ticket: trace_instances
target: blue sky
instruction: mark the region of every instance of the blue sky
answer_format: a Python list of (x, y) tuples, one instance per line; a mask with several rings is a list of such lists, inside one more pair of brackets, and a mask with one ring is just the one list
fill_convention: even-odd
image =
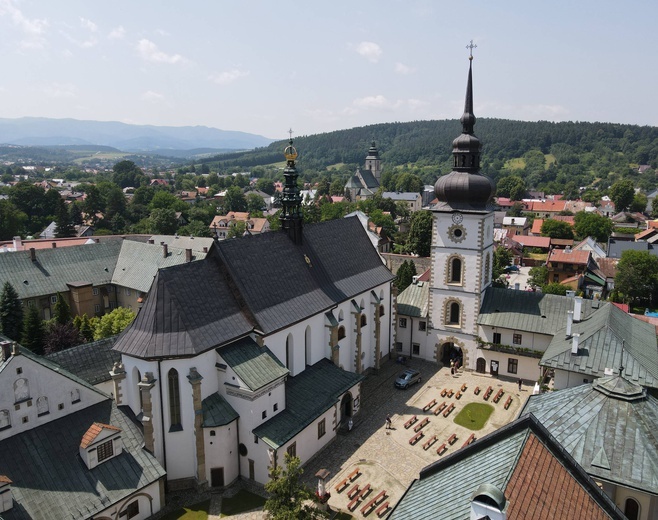
[(284, 139), (290, 126), (297, 136), (383, 122), (457, 118), (462, 112), (468, 62), (466, 46), (472, 39), (478, 47), (474, 50), (475, 115), (522, 120), (591, 121), (658, 125), (658, 105), (653, 94), (658, 83), (658, 30), (658, 1), (550, 1), (336, 0), (329, 2), (221, 0), (206, 1), (130, 0), (0, 0), (0, 118), (30, 116), (121, 121), (130, 123), (179, 126), (203, 125)]

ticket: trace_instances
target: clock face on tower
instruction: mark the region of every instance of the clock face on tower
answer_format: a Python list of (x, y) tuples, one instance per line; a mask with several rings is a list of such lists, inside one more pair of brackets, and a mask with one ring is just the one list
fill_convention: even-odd
[(457, 212), (452, 214), (452, 221), (457, 224), (460, 224), (463, 220), (463, 216), (461, 213)]

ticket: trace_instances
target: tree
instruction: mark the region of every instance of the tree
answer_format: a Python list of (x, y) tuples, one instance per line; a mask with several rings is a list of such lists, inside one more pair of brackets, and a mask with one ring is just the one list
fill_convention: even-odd
[(630, 205), (630, 211), (642, 213), (645, 212), (648, 204), (648, 199), (645, 194), (640, 192), (635, 194), (632, 202)]
[(424, 188), (424, 184), (421, 178), (417, 175), (407, 172), (405, 172), (398, 176), (395, 183), (396, 191), (402, 192), (413, 193), (422, 193)]
[(250, 193), (246, 195), (247, 210), (249, 213), (262, 212), (266, 206), (263, 197), (255, 193)]
[(271, 179), (261, 178), (256, 181), (256, 189), (265, 193), (269, 195), (273, 195), (275, 191), (275, 186)]
[(54, 306), (54, 320), (58, 323), (62, 325), (66, 324), (72, 321), (71, 311), (68, 302), (63, 298), (62, 294), (58, 292), (56, 296), (57, 300)]
[(154, 209), (148, 219), (150, 229), (152, 233), (157, 234), (170, 235), (175, 233), (178, 226), (178, 221), (177, 221), (174, 209)]
[(58, 202), (55, 222), (56, 224), (56, 237), (59, 238), (75, 237), (75, 230), (67, 207), (63, 199), (60, 198)]
[(615, 207), (618, 212), (625, 211), (632, 203), (635, 195), (633, 182), (629, 179), (625, 179), (617, 182), (612, 185), (609, 191), (609, 197), (615, 205)]
[(19, 210), (13, 203), (7, 200), (0, 200), (0, 240), (10, 240), (15, 236), (20, 235), (24, 228), (28, 220), (27, 216), (24, 212)]
[(552, 282), (542, 286), (542, 292), (546, 294), (552, 294), (565, 296), (567, 291), (570, 288), (558, 282)]
[(79, 331), (75, 327), (72, 322), (65, 324), (61, 324), (53, 321), (48, 324), (43, 343), (44, 349), (44, 354), (48, 354), (60, 351), (83, 343), (83, 339)]
[(548, 219), (543, 222), (541, 229), (541, 236), (548, 237), (555, 239), (572, 239), (574, 238), (572, 226), (567, 222), (558, 220)]
[(432, 233), (433, 217), (431, 212), (427, 210), (422, 210), (412, 214), (410, 221), (410, 229), (408, 239), (408, 246), (410, 251), (425, 257), (430, 256)]
[(615, 277), (615, 289), (624, 295), (627, 301), (634, 303), (647, 302), (652, 303), (658, 289), (658, 257), (653, 256), (647, 251), (626, 250), (622, 254), (621, 258), (617, 266), (617, 273)]
[(300, 459), (292, 456), (286, 452), (284, 456), (284, 462), (285, 468), (281, 466), (270, 467), (271, 480), (265, 484), (265, 490), (269, 493), (269, 497), (265, 503), (264, 510), (270, 520), (297, 520), (326, 518), (327, 514), (314, 506), (312, 502), (315, 495), (301, 480), (303, 472)]
[(18, 294), (10, 282), (5, 282), (0, 298), (0, 331), (7, 337), (18, 342), (21, 338), (23, 319), (23, 309)]
[(400, 293), (405, 289), (413, 282), (413, 278), (416, 274), (416, 270), (414, 261), (409, 260), (405, 260), (400, 266), (396, 274), (395, 284), (398, 290), (398, 293)]
[(495, 281), (503, 275), (506, 267), (511, 264), (512, 260), (512, 253), (507, 249), (503, 246), (500, 246), (495, 249), (493, 257), (493, 280)]
[(514, 217), (521, 217), (523, 214), (524, 207), (523, 203), (519, 202), (514, 202), (512, 206), (507, 212), (507, 216)]
[(230, 227), (227, 235), (227, 239), (234, 238), (242, 238), (246, 230), (246, 223), (243, 221), (235, 221)]
[(512, 191), (516, 196), (520, 191), (522, 195), (526, 193), (526, 185), (522, 178), (518, 176), (508, 176), (498, 180), (496, 187), (496, 195), (499, 197), (507, 197), (513, 200), (519, 200), (522, 196), (518, 199), (512, 196)]
[(243, 212), (247, 210), (247, 201), (242, 189), (237, 186), (231, 186), (226, 190), (226, 194), (223, 205), (226, 213), (230, 211), (239, 212)]
[(580, 239), (584, 239), (589, 236), (593, 237), (598, 242), (606, 242), (611, 234), (614, 226), (613, 222), (607, 217), (591, 212), (583, 212), (577, 212), (574, 218), (575, 223), (574, 226), (576, 233)]
[(43, 355), (44, 352), (43, 347), (45, 332), (44, 323), (36, 306), (32, 306), (28, 308), (23, 325), (21, 340), (21, 344), (36, 354)]
[(124, 160), (117, 163), (113, 166), (113, 171), (112, 182), (118, 185), (122, 188), (131, 187), (138, 187), (141, 183), (141, 182), (145, 177), (142, 170), (133, 162), (128, 160)]
[[(652, 209), (651, 216), (654, 218), (658, 218), (658, 197), (655, 197), (652, 201), (651, 205)], [(0, 217), (0, 222), (2, 222), (2, 220)], [(1, 200), (0, 203), (2, 202)]]
[(544, 265), (532, 267), (529, 271), (528, 285), (535, 287), (542, 287), (548, 283), (548, 268)]
[(116, 335), (122, 332), (126, 327), (132, 323), (136, 315), (132, 310), (122, 307), (118, 307), (111, 312), (102, 316), (95, 324), (93, 335), (93, 340), (98, 340)]

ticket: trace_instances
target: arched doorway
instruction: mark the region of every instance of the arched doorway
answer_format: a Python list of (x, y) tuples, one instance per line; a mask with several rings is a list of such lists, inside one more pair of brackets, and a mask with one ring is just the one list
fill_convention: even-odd
[(352, 416), (353, 412), (353, 399), (351, 393), (347, 392), (342, 399), (340, 407), (341, 413), (341, 422)]
[(442, 344), (441, 351), (441, 361), (445, 367), (446, 366), (450, 365), (450, 361), (459, 362), (459, 366), (464, 366), (463, 353), (461, 348), (457, 345), (452, 342), (447, 342)]
[(624, 513), (626, 517), (630, 520), (639, 520), (640, 507), (638, 502), (634, 499), (630, 497), (626, 499), (625, 504)]
[(476, 372), (481, 373), (485, 373), (486, 371), (486, 359), (482, 358), (478, 358), (476, 361)]

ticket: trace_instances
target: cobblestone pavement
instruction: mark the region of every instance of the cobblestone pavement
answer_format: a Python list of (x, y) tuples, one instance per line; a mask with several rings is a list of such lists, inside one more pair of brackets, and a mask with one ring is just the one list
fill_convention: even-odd
[[(419, 473), (422, 468), (460, 448), (472, 432), (454, 423), (454, 418), (465, 405), (471, 402), (484, 403), (483, 394), (490, 385), (494, 392), (488, 402), (495, 408), (484, 428), (474, 433), (479, 438), (514, 420), (532, 391), (533, 382), (525, 382), (520, 392), (516, 381), (470, 372), (460, 372), (453, 377), (449, 368), (439, 368), (437, 364), (418, 360), (409, 360), (408, 366), (421, 370), (422, 383), (406, 390), (395, 389), (392, 382), (404, 367), (391, 361), (385, 363), (378, 373), (369, 375), (363, 382), (360, 413), (355, 417), (352, 430), (341, 434), (304, 466), (304, 481), (315, 490), (317, 484), (316, 473), (322, 468), (329, 470), (330, 476), (325, 489), (331, 493), (329, 504), (332, 510), (348, 512), (348, 493), (356, 484), (361, 490), (370, 483), (370, 489), (350, 514), (358, 519), (365, 518), (360, 509), (383, 490), (387, 498), (378, 501), (378, 507), (388, 501), (390, 511)], [(244, 481), (240, 481), (222, 493), (175, 494), (175, 504), (168, 495), (166, 512), (211, 497), (210, 520), (219, 519), (222, 498), (233, 494), (243, 487), (263, 495), (263, 489)], [(240, 520), (259, 520), (267, 518), (262, 511), (253, 511), (230, 517)], [(408, 440), (415, 434), (414, 429), (425, 417), (430, 420), (422, 430), (423, 436), (414, 446)], [(358, 466), (360, 474), (339, 493), (335, 488), (342, 481)], [(443, 401), (456, 407), (447, 418), (442, 414), (434, 415), (434, 411)], [(458, 440), (439, 457), (435, 449), (445, 442), (454, 432)], [(440, 396), (442, 389), (452, 389), (455, 394), (463, 385), (467, 386), (460, 399)], [(438, 439), (426, 451), (422, 445), (435, 434)], [(504, 396), (496, 405), (492, 399), (500, 388), (504, 390)], [(419, 421), (408, 429), (403, 426), (415, 414)], [(388, 413), (392, 418), (392, 428), (387, 430), (384, 423)], [(438, 402), (430, 411), (422, 409), (434, 399)], [(509, 409), (504, 410), (504, 403), (509, 396), (513, 398)], [(479, 395), (473, 394), (476, 387), (481, 389)], [(368, 518), (378, 518), (371, 511)]]

